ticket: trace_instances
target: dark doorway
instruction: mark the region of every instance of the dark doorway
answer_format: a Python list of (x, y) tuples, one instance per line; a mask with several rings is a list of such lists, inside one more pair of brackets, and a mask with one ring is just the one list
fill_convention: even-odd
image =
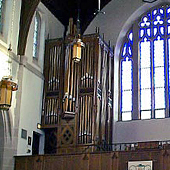
[(33, 138), (32, 151), (32, 155), (36, 155), (39, 154), (39, 146), (40, 138), (40, 134), (36, 132), (33, 132)]

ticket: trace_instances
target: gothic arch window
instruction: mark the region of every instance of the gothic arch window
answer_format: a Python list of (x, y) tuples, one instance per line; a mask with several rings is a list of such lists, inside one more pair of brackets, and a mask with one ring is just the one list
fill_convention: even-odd
[(36, 12), (34, 20), (34, 27), (33, 42), (33, 59), (38, 59), (39, 46), (40, 38), (40, 30), (41, 20), (40, 16), (38, 12)]
[(127, 37), (124, 44), (122, 51), (121, 62), (121, 106), (122, 120), (131, 120), (132, 118), (132, 77), (133, 73), (132, 68), (133, 62), (132, 58), (132, 54), (133, 36), (132, 38), (133, 34), (134, 33), (130, 32)]
[(4, 15), (3, 17), (4, 13), (5, 0), (0, 0), (0, 31), (2, 34), (3, 23), (3, 19)]
[(137, 20), (133, 24), (130, 30), (125, 38), (124, 42), (122, 46), (120, 64), (120, 84), (121, 88), (120, 92), (121, 96), (120, 105), (120, 115), (119, 119), (123, 121), (127, 120), (140, 119), (145, 119), (162, 118), (169, 117), (170, 93), (170, 5), (165, 4), (153, 8), (149, 11), (144, 14)]

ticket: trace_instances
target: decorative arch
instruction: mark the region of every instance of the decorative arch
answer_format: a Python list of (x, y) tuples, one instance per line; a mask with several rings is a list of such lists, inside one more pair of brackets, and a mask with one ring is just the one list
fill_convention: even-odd
[(36, 9), (40, 1), (41, 0), (22, 0), (21, 12), (20, 21), (20, 29), (19, 33), (18, 48), (18, 55), (24, 55), (25, 53), (25, 51), (27, 39), (28, 34), (31, 22)]

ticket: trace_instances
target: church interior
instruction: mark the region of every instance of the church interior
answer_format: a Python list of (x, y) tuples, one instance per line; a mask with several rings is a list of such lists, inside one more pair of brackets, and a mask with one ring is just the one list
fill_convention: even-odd
[(92, 170), (170, 170), (170, 48), (170, 0), (47, 0), (0, 0), (0, 170)]

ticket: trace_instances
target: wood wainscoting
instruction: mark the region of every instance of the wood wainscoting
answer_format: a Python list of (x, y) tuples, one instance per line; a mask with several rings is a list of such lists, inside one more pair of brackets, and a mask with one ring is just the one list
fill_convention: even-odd
[(127, 169), (128, 163), (128, 161), (149, 161), (149, 160), (153, 161), (153, 169), (156, 170), (170, 170), (170, 149), (146, 149), (142, 150), (124, 151), (106, 152), (74, 154), (68, 154), (48, 155), (26, 156), (16, 156), (15, 159), (15, 170), (123, 170)]

